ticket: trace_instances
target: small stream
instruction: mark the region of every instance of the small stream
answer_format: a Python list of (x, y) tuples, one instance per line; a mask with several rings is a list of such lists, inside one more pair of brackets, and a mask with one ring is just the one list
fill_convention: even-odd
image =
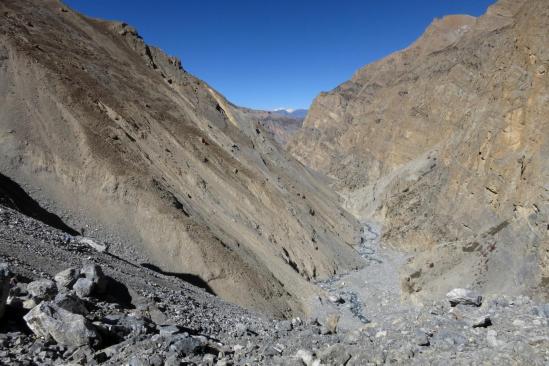
[[(353, 317), (359, 320), (361, 323), (366, 324), (371, 321), (366, 317), (365, 312), (364, 304), (361, 300), (359, 293), (345, 284), (345, 278), (351, 274), (340, 274), (332, 277), (326, 280), (316, 283), (322, 288), (345, 301), (337, 306), (348, 308)], [(362, 222), (360, 244), (357, 248), (358, 254), (367, 262), (366, 267), (372, 262), (379, 264), (384, 262), (376, 255), (380, 237), (379, 230), (376, 225)]]

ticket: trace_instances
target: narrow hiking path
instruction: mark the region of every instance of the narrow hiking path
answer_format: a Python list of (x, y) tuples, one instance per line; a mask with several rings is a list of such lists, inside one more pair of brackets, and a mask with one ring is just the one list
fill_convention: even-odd
[(381, 235), (379, 226), (371, 222), (364, 222), (361, 231), (361, 244), (356, 250), (366, 263), (362, 269), (337, 276), (316, 283), (330, 294), (330, 304), (321, 304), (321, 309), (318, 313), (319, 318), (331, 312), (336, 312), (340, 315), (339, 326), (344, 329), (351, 329), (358, 328), (370, 322), (388, 321), (392, 315), (401, 316), (410, 311), (414, 311), (416, 307), (401, 303), (399, 269), (407, 259), (405, 255), (397, 251), (383, 246), (380, 241)]

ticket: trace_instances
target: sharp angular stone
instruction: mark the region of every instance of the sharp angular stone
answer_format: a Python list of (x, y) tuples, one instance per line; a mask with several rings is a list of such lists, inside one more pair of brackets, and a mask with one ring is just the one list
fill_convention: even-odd
[(175, 325), (164, 325), (158, 327), (159, 333), (162, 336), (170, 336), (181, 332), (180, 328)]
[(342, 344), (337, 344), (328, 347), (319, 353), (318, 357), (322, 364), (329, 365), (345, 365), (350, 358), (351, 358), (351, 354), (345, 348)]
[(473, 319), (471, 322), (471, 326), (474, 328), (482, 327), (484, 328), (488, 327), (492, 325), (492, 322), (490, 317), (486, 315), (485, 315)]
[(176, 352), (180, 355), (190, 355), (194, 353), (198, 349), (202, 346), (201, 342), (191, 337), (178, 337), (173, 341), (169, 347), (170, 351)]
[(430, 340), (428, 334), (425, 332), (421, 330), (416, 330), (415, 332), (414, 339), (416, 344), (420, 346), (429, 346), (430, 344)]
[(35, 301), (39, 302), (43, 300), (49, 300), (53, 298), (57, 293), (57, 287), (54, 281), (45, 279), (41, 279), (32, 282), (27, 285), (27, 290), (29, 294)]
[(482, 303), (482, 296), (474, 291), (467, 289), (460, 288), (456, 288), (447, 293), (446, 296), (451, 305), (455, 306), (459, 304), (467, 305), (480, 306)]
[(107, 286), (107, 279), (104, 274), (101, 267), (95, 264), (88, 264), (83, 267), (80, 272), (82, 276), (94, 283), (94, 287), (93, 291), (97, 293), (97, 294), (101, 294), (105, 293)]
[(89, 246), (95, 250), (99, 252), (105, 252), (109, 249), (107, 245), (98, 243), (92, 239), (87, 237), (82, 237), (78, 239), (78, 242)]
[(101, 340), (100, 336), (93, 325), (81, 315), (72, 313), (50, 302), (44, 301), (31, 310), (24, 318), (29, 328), (38, 336), (48, 339), (53, 339), (59, 344), (76, 347), (87, 345), (98, 345)]
[(83, 315), (85, 315), (89, 312), (84, 302), (79, 298), (75, 296), (69, 294), (63, 293), (59, 293), (52, 302), (59, 307), (73, 313)]
[(79, 277), (80, 275), (80, 270), (77, 268), (73, 267), (62, 271), (56, 274), (54, 277), (59, 289), (64, 288), (68, 288), (66, 289), (72, 288), (72, 287)]
[(73, 289), (78, 297), (83, 298), (85, 298), (91, 296), (94, 291), (96, 284), (91, 280), (87, 278), (79, 278), (73, 286)]

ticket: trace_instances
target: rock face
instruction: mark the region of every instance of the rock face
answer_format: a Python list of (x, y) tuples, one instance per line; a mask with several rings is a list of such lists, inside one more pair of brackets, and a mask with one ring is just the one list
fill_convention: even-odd
[(337, 179), (335, 187), (346, 200), (346, 207), (360, 217), (376, 218), (384, 226), (383, 241), (398, 248), (416, 252), (415, 256), (403, 271), (403, 288), (416, 299), (433, 296), (443, 296), (450, 288), (473, 286), (485, 293), (497, 291), (515, 293), (533, 290), (538, 294), (546, 294), (549, 281), (549, 242), (547, 234), (549, 191), (547, 184), (549, 175), (549, 98), (549, 2), (542, 0), (502, 0), (493, 5), (483, 17), (450, 16), (433, 22), (422, 37), (408, 48), (360, 70), (347, 82), (316, 99), (304, 123), (303, 129), (290, 141), (288, 149), (302, 162)]
[[(302, 127), (304, 116), (301, 118), (301, 114), (293, 115), (283, 111), (268, 111), (256, 110), (245, 108), (239, 108), (241, 112), (245, 114), (247, 118), (257, 122), (259, 126), (263, 127), (266, 131), (270, 133), (274, 140), (284, 147), (295, 133)], [(304, 110), (298, 110), (306, 112)]]
[(245, 306), (278, 315), (306, 312), (302, 299), (315, 295), (317, 290), (307, 280), (327, 276), (359, 266), (352, 247), (356, 242), (357, 220), (339, 207), (337, 195), (312, 173), (282, 151), (262, 126), (207, 85), (183, 70), (180, 61), (145, 43), (133, 28), (126, 24), (89, 19), (68, 9), (58, 1), (9, 0), (0, 2), (0, 172), (33, 193), (32, 199), (61, 216), (79, 235), (89, 235), (79, 228), (100, 228), (92, 234), (95, 241), (116, 241), (119, 250), (140, 254), (142, 263), (163, 272), (188, 278), (224, 298)]
[(59, 344), (77, 347), (87, 345), (93, 345), (99, 343), (101, 338), (99, 334), (92, 324), (81, 315), (72, 313), (49, 302), (42, 302), (30, 311), (24, 318), (29, 328), (37, 335), (46, 339), (53, 339)]

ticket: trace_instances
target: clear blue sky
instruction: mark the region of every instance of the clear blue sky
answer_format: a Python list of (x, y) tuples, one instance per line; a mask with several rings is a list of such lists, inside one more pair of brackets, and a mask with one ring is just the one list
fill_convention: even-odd
[(494, 0), (239, 0), (126, 0), (66, 0), (67, 5), (90, 16), (124, 21), (136, 27), (147, 42), (181, 58), (183, 68), (207, 82), (236, 104), (259, 109), (273, 109), (278, 107), (307, 108), (319, 92), (329, 90), (350, 78), (357, 69), (395, 51), (406, 47), (419, 36), (434, 18), (449, 14), (481, 15)]

